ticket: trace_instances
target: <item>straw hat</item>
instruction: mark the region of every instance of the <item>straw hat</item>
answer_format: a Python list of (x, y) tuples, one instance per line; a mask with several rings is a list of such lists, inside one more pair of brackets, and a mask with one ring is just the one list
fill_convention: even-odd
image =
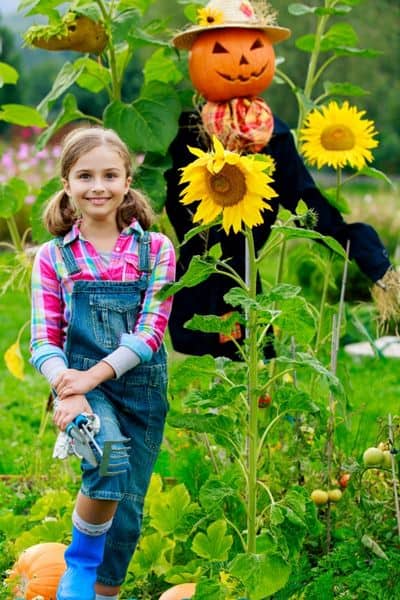
[(268, 2), (257, 0), (253, 0), (253, 5), (247, 0), (210, 0), (204, 9), (199, 10), (198, 25), (190, 27), (183, 31), (178, 33), (173, 37), (172, 41), (176, 48), (189, 50), (197, 37), (201, 33), (208, 30), (224, 28), (242, 28), (259, 29), (265, 31), (272, 43), (275, 43), (286, 39), (291, 35), (291, 31), (287, 28), (281, 27), (276, 24), (276, 16)]

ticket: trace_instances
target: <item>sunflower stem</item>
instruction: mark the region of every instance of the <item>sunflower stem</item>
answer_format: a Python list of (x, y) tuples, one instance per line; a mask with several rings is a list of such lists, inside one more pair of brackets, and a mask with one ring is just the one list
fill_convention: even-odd
[[(258, 447), (258, 409), (257, 386), (258, 377), (257, 370), (258, 357), (257, 344), (257, 316), (256, 309), (252, 306), (248, 309), (247, 320), (248, 348), (249, 355), (248, 370), (248, 393), (249, 413), (248, 428), (247, 451), (247, 460), (249, 476), (248, 478), (247, 501), (247, 530), (248, 528), (247, 549), (248, 553), (255, 553), (256, 549), (257, 507), (257, 469)], [(255, 300), (256, 296), (256, 292), (257, 268), (253, 234), (250, 228), (246, 226), (246, 240), (248, 251), (248, 281), (247, 281), (249, 296), (250, 300)]]
[(324, 33), (326, 24), (329, 18), (329, 15), (323, 15), (318, 18), (315, 36), (314, 47), (310, 56), (304, 89), (304, 100), (300, 107), (297, 128), (297, 132), (301, 131), (307, 110), (306, 105), (311, 99), (312, 91), (314, 86), (320, 52), (322, 37)]

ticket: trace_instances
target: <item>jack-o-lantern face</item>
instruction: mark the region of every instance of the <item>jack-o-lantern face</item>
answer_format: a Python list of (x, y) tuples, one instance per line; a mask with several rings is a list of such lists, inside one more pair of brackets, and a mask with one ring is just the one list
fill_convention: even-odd
[(251, 97), (259, 94), (268, 87), (272, 80), (275, 70), (275, 56), (272, 44), (265, 33), (261, 30), (241, 28), (223, 28), (202, 32), (193, 43), (189, 57), (189, 72), (194, 87), (209, 101), (223, 101), (238, 97)]

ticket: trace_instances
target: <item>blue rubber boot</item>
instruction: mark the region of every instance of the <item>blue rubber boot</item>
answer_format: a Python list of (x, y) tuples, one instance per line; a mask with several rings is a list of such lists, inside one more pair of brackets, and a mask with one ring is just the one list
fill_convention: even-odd
[(96, 536), (90, 536), (80, 531), (73, 525), (72, 541), (66, 550), (64, 555), (67, 566), (67, 570), (60, 580), (57, 592), (57, 600), (95, 600), (95, 585), (97, 568), (102, 561), (103, 557), (106, 537), (106, 533)]

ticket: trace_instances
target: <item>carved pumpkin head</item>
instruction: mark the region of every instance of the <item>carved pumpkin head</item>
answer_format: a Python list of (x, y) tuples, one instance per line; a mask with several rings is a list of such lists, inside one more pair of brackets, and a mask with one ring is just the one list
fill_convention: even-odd
[(189, 71), (192, 82), (197, 91), (208, 101), (218, 102), (240, 97), (252, 97), (258, 95), (269, 86), (273, 78), (275, 70), (275, 56), (272, 43), (265, 32), (261, 30), (246, 28), (227, 28), (205, 31), (199, 34), (192, 45), (189, 57)]

